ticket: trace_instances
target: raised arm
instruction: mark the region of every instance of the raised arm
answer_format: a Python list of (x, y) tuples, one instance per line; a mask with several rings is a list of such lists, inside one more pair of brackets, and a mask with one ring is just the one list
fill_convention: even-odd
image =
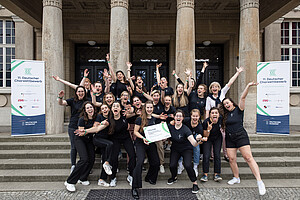
[(204, 74), (205, 71), (208, 66), (208, 64), (209, 63), (205, 62), (203, 64), (202, 70), (201, 70), (199, 79), (197, 80), (196, 87), (197, 88), (202, 82)]
[(65, 94), (63, 90), (61, 90), (58, 95), (58, 104), (62, 106), (67, 106), (68, 105), (66, 100), (63, 100), (64, 94)]
[(147, 93), (143, 91), (143, 90), (138, 87), (136, 87), (136, 91), (140, 93), (142, 93), (142, 95), (148, 99), (148, 100), (153, 101), (152, 95), (151, 97), (148, 93)]
[(125, 63), (127, 64), (127, 74), (128, 80), (132, 89), (136, 88), (135, 87), (131, 77), (131, 71), (132, 63), (130, 62)]
[(84, 73), (84, 75), (80, 83), (80, 86), (84, 86), (85, 81), (89, 73), (87, 68), (86, 70), (85, 68)]
[(111, 85), (108, 80), (108, 73), (107, 69), (104, 69), (103, 75), (105, 82), (105, 88), (104, 93), (106, 93), (110, 92), (110, 89)]
[(78, 86), (65, 80), (61, 79), (57, 76), (53, 76), (55, 75), (51, 76), (57, 81), (58, 81), (74, 89), (76, 89)]
[(157, 83), (159, 86), (160, 82), (160, 78), (161, 80), (159, 69), (162, 65), (162, 63), (158, 64), (156, 66), (156, 73)]
[(174, 69), (172, 73), (175, 78), (178, 82), (179, 83), (183, 84), (184, 86), (184, 84), (178, 75), (177, 75), (175, 70)]
[(112, 65), (111, 67), (110, 58), (109, 52), (106, 56), (106, 58), (108, 65), (110, 73), (112, 77), (112, 79), (115, 83), (117, 79), (116, 77), (116, 73), (115, 75)]
[(247, 85), (242, 94), (239, 102), (239, 106), (240, 110), (244, 110), (245, 108), (245, 100), (248, 93), (249, 88), (252, 86), (256, 86), (259, 84), (257, 83), (256, 83), (253, 81), (248, 84)]
[(240, 73), (244, 71), (244, 68), (242, 67), (236, 68), (237, 71), (236, 72), (231, 78), (227, 84), (228, 87), (230, 87), (234, 82), (236, 80)]
[(92, 102), (94, 106), (99, 107), (103, 104), (101, 102), (97, 102), (96, 99), (96, 93), (95, 89), (93, 85), (91, 85), (91, 88), (90, 93), (92, 98)]
[(192, 84), (192, 80), (191, 75), (188, 76), (189, 86), (187, 90), (187, 95), (189, 96), (191, 92), (193, 87)]

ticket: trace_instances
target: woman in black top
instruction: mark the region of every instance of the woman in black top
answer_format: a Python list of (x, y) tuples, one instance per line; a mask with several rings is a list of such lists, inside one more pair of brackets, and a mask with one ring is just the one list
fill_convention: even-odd
[(74, 98), (66, 99), (68, 100), (63, 100), (64, 95), (64, 91), (63, 90), (59, 92), (58, 97), (58, 101), (59, 105), (66, 106), (70, 106), (71, 108), (71, 113), (70, 122), (68, 128), (68, 133), (71, 145), (71, 151), (70, 153), (72, 167), (71, 165), (71, 172), (74, 170), (76, 162), (76, 158), (77, 152), (75, 146), (74, 139), (75, 133), (74, 135), (74, 131), (79, 127), (77, 126), (80, 113), (82, 107), (84, 102), (87, 100), (86, 95), (86, 90), (83, 86), (79, 86), (75, 89), (75, 93)]
[(141, 116), (137, 118), (135, 123), (134, 132), (137, 138), (135, 142), (137, 162), (133, 172), (132, 195), (135, 199), (139, 199), (137, 188), (142, 188), (142, 168), (146, 152), (149, 162), (149, 169), (147, 174), (145, 178), (145, 181), (151, 184), (155, 185), (157, 179), (159, 168), (159, 161), (156, 144), (154, 143), (149, 143), (145, 136), (143, 129), (144, 127), (154, 125), (157, 119), (152, 116), (153, 110), (153, 105), (152, 101), (147, 101), (143, 107)]
[(184, 112), (178, 109), (175, 113), (175, 124), (174, 126), (170, 124), (168, 125), (171, 136), (172, 146), (171, 145), (170, 164), (171, 178), (169, 178), (167, 184), (172, 184), (177, 181), (177, 164), (180, 157), (183, 157), (184, 162), (184, 166), (186, 170), (191, 181), (193, 182), (192, 193), (198, 193), (199, 188), (197, 184), (197, 179), (195, 173), (193, 169), (192, 159), (193, 153), (193, 146), (196, 146), (203, 141), (205, 141), (205, 138), (202, 138), (201, 135), (198, 135), (195, 140), (190, 129), (185, 125), (182, 122), (184, 118)]
[(245, 106), (245, 101), (248, 91), (251, 86), (256, 86), (258, 83), (250, 82), (246, 87), (243, 92), (238, 105), (233, 102), (231, 98), (225, 98), (222, 102), (222, 108), (224, 112), (224, 121), (223, 126), (225, 127), (226, 137), (225, 136), (226, 141), (227, 153), (228, 153), (230, 165), (234, 176), (232, 180), (228, 181), (228, 184), (233, 185), (231, 184), (240, 183), (239, 172), (236, 160), (237, 154), (237, 150), (239, 150), (245, 160), (248, 164), (252, 172), (257, 180), (257, 183), (260, 195), (264, 195), (266, 192), (265, 186), (261, 178), (258, 165), (254, 159), (251, 152), (249, 138), (247, 133), (243, 126), (243, 118)]
[[(95, 148), (93, 144), (93, 134), (87, 134), (86, 131), (82, 131), (77, 133), (75, 136), (74, 143), (80, 157), (80, 159), (77, 163), (73, 171), (70, 175), (65, 183), (65, 185), (68, 191), (73, 192), (76, 190), (75, 185), (76, 183), (80, 183), (84, 185), (88, 185), (90, 184), (87, 178), (93, 166), (95, 159)], [(97, 113), (95, 112), (95, 108), (91, 102), (84, 102), (82, 112), (82, 117), (78, 121), (78, 129), (81, 130), (88, 129), (94, 126), (94, 124), (97, 119)]]
[(112, 170), (111, 181), (110, 186), (115, 187), (117, 182), (116, 175), (117, 170), (118, 166), (118, 156), (120, 151), (121, 145), (123, 145), (129, 157), (129, 161), (128, 165), (129, 173), (127, 180), (131, 186), (132, 184), (132, 176), (136, 161), (134, 147), (128, 129), (128, 123), (126, 117), (121, 114), (121, 107), (120, 103), (116, 101), (112, 104), (111, 113), (112, 114), (109, 119), (110, 126), (109, 130), (109, 134), (112, 134), (113, 147), (112, 158)]
[(206, 182), (208, 181), (208, 177), (210, 157), (212, 149), (213, 147), (214, 171), (214, 181), (221, 181), (222, 179), (220, 175), (221, 171), (221, 162), (220, 155), (222, 144), (223, 137), (220, 129), (222, 124), (222, 120), (220, 114), (219, 109), (215, 107), (214, 107), (210, 109), (209, 114), (209, 118), (205, 119), (203, 123), (204, 136), (208, 137), (208, 140), (202, 144), (203, 148), (203, 160), (202, 164), (203, 170), (203, 175), (201, 179), (201, 181)]
[(182, 84), (177, 84), (175, 92), (172, 98), (173, 104), (173, 106), (177, 109), (181, 109), (184, 113), (187, 116), (189, 113), (188, 109), (188, 105), (189, 101), (188, 100), (187, 94), (188, 93), (184, 92), (184, 85)]

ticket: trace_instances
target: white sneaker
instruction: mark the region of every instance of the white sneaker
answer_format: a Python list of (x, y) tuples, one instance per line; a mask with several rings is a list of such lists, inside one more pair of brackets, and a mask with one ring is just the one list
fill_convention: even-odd
[(104, 169), (107, 175), (111, 175), (112, 173), (112, 169), (111, 171), (112, 167), (110, 164), (106, 164), (106, 161), (103, 165), (103, 169)]
[(75, 165), (72, 165), (70, 171), (70, 175), (72, 173), (75, 168)]
[(127, 180), (130, 186), (132, 186), (133, 177), (129, 175), (127, 176)]
[(66, 181), (65, 180), (64, 185), (65, 185), (67, 190), (70, 192), (75, 192), (76, 190), (75, 185), (73, 184), (66, 183), (68, 182)]
[(161, 174), (165, 173), (165, 170), (163, 165), (160, 165), (160, 173), (163, 173)]
[(91, 184), (90, 183), (88, 180), (86, 181), (77, 180), (79, 181), (76, 183), (81, 184), (86, 186)]
[(261, 181), (257, 181), (258, 189), (259, 189), (259, 193), (261, 196), (265, 194), (266, 193), (266, 189), (264, 184), (262, 180)]
[(181, 166), (179, 163), (177, 174), (180, 174), (178, 175), (182, 174), (183, 170), (184, 172), (184, 167), (181, 163)]
[(100, 180), (99, 178), (98, 183), (99, 186), (108, 187), (111, 185), (109, 184), (105, 181), (101, 179)]
[(171, 145), (169, 144), (168, 143), (165, 150), (167, 151), (171, 151), (170, 150)]
[(115, 178), (113, 179), (112, 179), (110, 183), (110, 187), (116, 187), (117, 183), (117, 179)]
[(240, 178), (233, 177), (232, 179), (227, 182), (229, 185), (237, 184), (240, 183)]
[(194, 169), (196, 177), (198, 177), (198, 168), (196, 167), (192, 168)]

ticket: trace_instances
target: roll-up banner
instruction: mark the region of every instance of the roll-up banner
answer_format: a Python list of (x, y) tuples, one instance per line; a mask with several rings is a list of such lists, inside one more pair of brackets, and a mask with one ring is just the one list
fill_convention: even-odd
[(271, 62), (259, 62), (257, 65), (257, 82), (259, 83), (257, 87), (257, 133), (266, 134), (289, 134), (289, 104), (290, 82), (290, 61), (273, 61)]
[(21, 60), (13, 59), (11, 63), (11, 117), (12, 136), (37, 135), (41, 134), (45, 134), (45, 66), (44, 61)]

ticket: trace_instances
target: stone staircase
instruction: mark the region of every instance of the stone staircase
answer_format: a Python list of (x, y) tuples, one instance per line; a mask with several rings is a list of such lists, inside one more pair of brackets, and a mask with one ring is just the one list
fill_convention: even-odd
[[(69, 151), (70, 146), (67, 134), (40, 136), (16, 137), (12, 137), (7, 134), (0, 136), (0, 182), (61, 182), (65, 181), (70, 171), (70, 166)], [(294, 132), (289, 136), (265, 135), (250, 135), (251, 146), (253, 155), (255, 159), (260, 167), (261, 175), (263, 179), (300, 179), (300, 133)], [(240, 175), (242, 179), (255, 179), (249, 168), (238, 152), (238, 163), (240, 171)], [(124, 158), (120, 162), (120, 171), (117, 175), (118, 180), (125, 180), (127, 175), (126, 168), (126, 154), (122, 153)], [(96, 181), (99, 177), (101, 167), (99, 154), (94, 165), (93, 173), (90, 175), (89, 180)], [(229, 165), (226, 161), (222, 160), (222, 177), (226, 180), (230, 179), (232, 175)], [(166, 162), (165, 166), (166, 170), (166, 174), (159, 174), (158, 180), (166, 181), (171, 176), (168, 168), (169, 158), (169, 152), (165, 152)], [(185, 170), (178, 178), (188, 180)], [(213, 165), (211, 162), (210, 174), (209, 178), (212, 179)], [(201, 175), (201, 166), (199, 172)]]

